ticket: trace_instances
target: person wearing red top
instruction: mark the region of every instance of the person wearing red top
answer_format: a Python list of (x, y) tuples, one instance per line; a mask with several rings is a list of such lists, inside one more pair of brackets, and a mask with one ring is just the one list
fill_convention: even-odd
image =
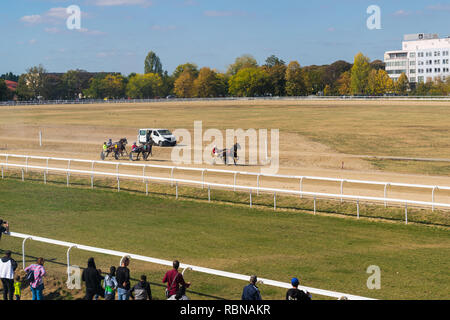
[(179, 289), (180, 285), (185, 287), (185, 289), (189, 287), (191, 283), (189, 282), (185, 282), (182, 274), (178, 272), (179, 264), (180, 264), (178, 260), (174, 260), (176, 261), (173, 261), (173, 269), (166, 272), (166, 273), (162, 281), (163, 283), (167, 283), (167, 292), (168, 290), (167, 298), (168, 298), (176, 294)]

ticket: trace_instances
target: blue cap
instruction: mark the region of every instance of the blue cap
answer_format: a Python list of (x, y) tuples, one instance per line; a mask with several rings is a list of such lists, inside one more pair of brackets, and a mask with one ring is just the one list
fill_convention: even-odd
[(291, 284), (294, 286), (298, 286), (299, 284), (299, 280), (298, 279), (294, 277), (294, 278), (291, 279)]

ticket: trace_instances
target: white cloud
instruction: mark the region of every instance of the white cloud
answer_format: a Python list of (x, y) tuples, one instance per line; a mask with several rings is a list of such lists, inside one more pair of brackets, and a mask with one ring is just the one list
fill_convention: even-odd
[[(67, 8), (63, 7), (50, 8), (47, 12), (42, 14), (38, 14), (26, 16), (24, 16), (19, 20), (25, 23), (33, 25), (36, 24), (43, 23), (58, 24), (62, 23), (71, 15), (66, 12)], [(81, 17), (87, 17), (87, 14), (85, 12), (81, 12)]]
[(30, 41), (29, 39), (29, 44), (32, 45), (36, 44), (37, 42), (37, 40), (35, 39), (31, 39)]
[(42, 18), (41, 15), (31, 15), (29, 16), (24, 16), (19, 20), (21, 21), (30, 24), (34, 24), (42, 22)]
[(393, 13), (395, 14), (392, 15), (397, 16), (408, 16), (412, 14), (411, 12), (403, 10), (399, 10)]
[(135, 5), (150, 6), (153, 4), (152, 1), (148, 0), (94, 0), (94, 4), (98, 6), (126, 6)]
[(77, 30), (78, 31), (85, 34), (94, 35), (104, 35), (107, 33), (97, 30), (90, 30), (86, 28), (82, 28)]

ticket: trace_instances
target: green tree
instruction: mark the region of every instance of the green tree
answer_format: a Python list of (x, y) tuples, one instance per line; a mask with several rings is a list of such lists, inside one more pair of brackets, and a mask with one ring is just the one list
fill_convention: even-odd
[(406, 95), (407, 91), (409, 88), (409, 82), (407, 77), (405, 73), (402, 73), (398, 79), (395, 83), (395, 92), (401, 95)]
[(250, 67), (252, 68), (245, 68), (238, 71), (235, 75), (230, 78), (229, 83), (229, 91), (231, 95), (236, 96), (252, 97), (253, 96), (262, 96), (266, 94), (270, 85), (270, 78), (268, 72), (261, 68)]
[(26, 81), (27, 76), (26, 74), (22, 74), (19, 78), (18, 84), (16, 90), (16, 92), (18, 99), (23, 101), (27, 100), (31, 100), (34, 96), (33, 92), (31, 90), (27, 84), (27, 79)]
[(226, 87), (224, 83), (222, 78), (219, 77), (217, 73), (209, 68), (205, 67), (200, 69), (198, 77), (194, 81), (193, 85), (194, 95), (197, 97), (215, 97), (222, 96), (226, 94)]
[(292, 96), (299, 96), (307, 94), (307, 89), (305, 83), (304, 75), (300, 65), (297, 61), (291, 61), (288, 65), (286, 69), (286, 73), (285, 77), (286, 81), (286, 91), (287, 95)]
[(266, 60), (265, 66), (271, 68), (276, 66), (285, 65), (285, 62), (281, 59), (280, 59), (274, 55), (270, 55)]
[(228, 66), (227, 73), (231, 76), (232, 76), (236, 75), (239, 70), (246, 68), (254, 68), (258, 67), (258, 63), (254, 57), (248, 54), (245, 54), (241, 56), (236, 58), (234, 63)]
[(150, 73), (145, 74), (137, 74), (130, 78), (126, 87), (126, 95), (131, 98), (138, 99), (144, 99), (153, 98), (159, 95), (163, 84), (160, 74)]
[(102, 84), (104, 91), (104, 96), (109, 98), (116, 99), (124, 97), (125, 93), (125, 86), (126, 86), (124, 77), (120, 75), (113, 75), (109, 74), (102, 80)]
[(351, 73), (352, 72), (348, 71), (342, 74), (336, 82), (336, 86), (339, 94), (342, 95), (350, 95), (352, 94), (351, 83)]
[(6, 80), (0, 79), (0, 101), (4, 101), (9, 99), (10, 97), (10, 93), (5, 81)]
[(311, 94), (316, 94), (324, 90), (325, 85), (324, 78), (325, 71), (327, 66), (318, 66), (312, 65), (314, 66), (308, 66), (303, 68), (305, 83), (308, 89), (308, 93)]
[[(35, 66), (28, 69), (26, 74), (22, 75), (24, 76), (23, 80), (21, 84), (21, 93), (22, 97), (28, 96), (30, 100), (43, 97), (44, 91), (46, 90), (47, 82), (47, 72), (43, 66), (39, 65), (40, 66)], [(27, 89), (24, 88), (26, 85)]]
[(150, 51), (146, 57), (144, 64), (144, 72), (145, 74), (150, 73), (155, 73), (160, 75), (160, 77), (163, 73), (162, 65), (159, 57), (152, 51)]
[(363, 55), (362, 53), (355, 54), (354, 62), (353, 66), (351, 70), (351, 84), (352, 94), (357, 95), (362, 95), (367, 93), (368, 79), (369, 74), (370, 70), (369, 58)]
[(175, 94), (179, 97), (184, 98), (189, 98), (193, 97), (195, 93), (194, 90), (194, 82), (195, 78), (193, 74), (188, 70), (184, 70), (178, 77), (175, 81), (174, 84), (174, 88), (173, 90)]
[(177, 66), (173, 73), (172, 78), (173, 76), (174, 82), (183, 72), (187, 72), (190, 73), (193, 78), (195, 79), (198, 75), (199, 72), (198, 67), (196, 64), (187, 62), (189, 63), (187, 63)]
[(386, 93), (392, 92), (394, 87), (394, 83), (387, 73), (387, 72), (382, 69), (373, 69), (369, 72), (368, 81), (367, 92), (371, 95), (382, 95)]
[(66, 90), (66, 94), (67, 98), (71, 99), (78, 98), (79, 96), (83, 91), (83, 84), (84, 82), (81, 76), (81, 71), (79, 70), (68, 70), (62, 77), (62, 82)]
[(276, 96), (284, 96), (286, 93), (286, 70), (287, 68), (284, 61), (278, 58), (274, 55), (272, 55), (266, 59), (266, 64), (262, 67), (268, 74), (270, 79), (269, 94)]

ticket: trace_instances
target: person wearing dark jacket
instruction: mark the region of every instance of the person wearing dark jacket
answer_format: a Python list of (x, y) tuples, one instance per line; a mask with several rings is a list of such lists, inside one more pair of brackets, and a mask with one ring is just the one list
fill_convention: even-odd
[(130, 295), (132, 299), (137, 300), (152, 300), (152, 295), (150, 285), (147, 281), (147, 279), (145, 275), (141, 275), (141, 279), (130, 291)]
[(130, 295), (130, 271), (127, 266), (129, 265), (129, 258), (125, 257), (122, 262), (120, 267), (117, 268), (116, 273), (116, 278), (118, 285), (118, 291), (117, 289), (118, 296), (118, 300), (128, 300)]
[(86, 294), (84, 298), (86, 300), (92, 300), (95, 295), (100, 295), (98, 296), (104, 297), (104, 291), (101, 285), (103, 278), (100, 273), (97, 269), (95, 263), (94, 258), (88, 258), (88, 263), (87, 268), (83, 271), (82, 276), (82, 281), (85, 281), (86, 285)]
[(257, 276), (253, 274), (250, 278), (250, 284), (244, 287), (242, 295), (242, 300), (262, 300), (260, 292), (257, 286), (256, 287), (257, 280)]
[(291, 283), (293, 287), (294, 288), (289, 289), (286, 294), (286, 300), (301, 301), (310, 301), (312, 296), (308, 293), (298, 289), (299, 284), (299, 280), (296, 278), (292, 278)]
[(17, 267), (17, 262), (11, 258), (11, 251), (7, 250), (4, 257), (0, 261), (0, 275), (1, 281), (3, 285), (3, 296), (4, 300), (13, 300), (14, 292), (14, 273)]

